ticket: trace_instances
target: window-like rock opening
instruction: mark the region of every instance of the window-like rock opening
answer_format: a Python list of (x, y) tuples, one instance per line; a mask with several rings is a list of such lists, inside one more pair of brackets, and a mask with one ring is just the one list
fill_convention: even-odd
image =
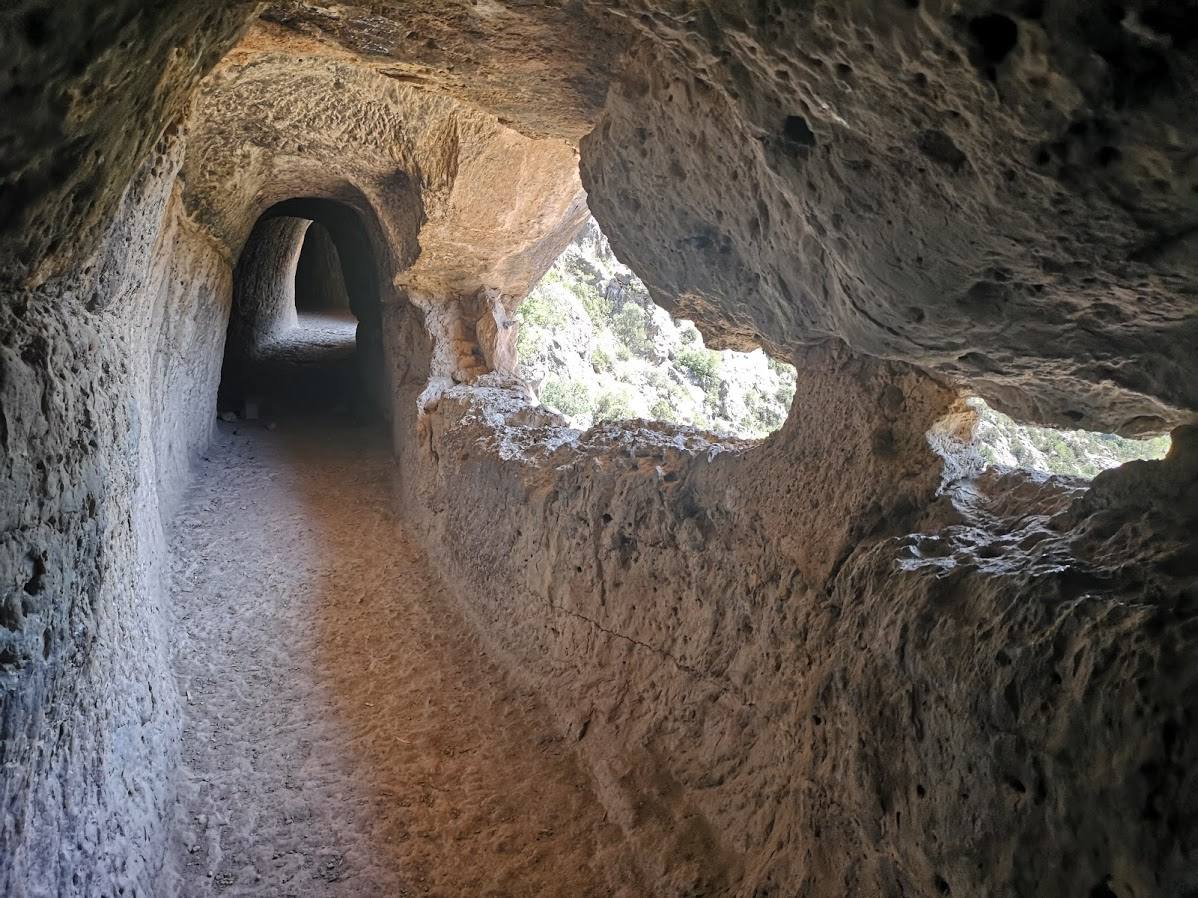
[(984, 400), (974, 397), (967, 402), (979, 417), (974, 434), (976, 448), (985, 464), (998, 467), (1021, 468), (1046, 473), (1091, 478), (1103, 471), (1134, 460), (1164, 458), (1170, 447), (1170, 436), (1162, 435), (1147, 439), (1131, 439), (1113, 434), (1079, 430), (1061, 430), (1022, 424), (987, 405)]
[(245, 245), (234, 274), (234, 291), (218, 403), (223, 418), (269, 419), (295, 413), (350, 413), (359, 416), (368, 411), (375, 391), (368, 381), (376, 376), (371, 361), (378, 353), (360, 353), (364, 340), (377, 335), (380, 318), (376, 263), (366, 230), (355, 210), (328, 200), (292, 200), (274, 206), (259, 219)]
[(574, 427), (586, 428), (597, 422), (636, 418), (693, 426), (725, 436), (764, 437), (782, 427), (794, 396), (796, 376), (793, 366), (773, 359), (759, 349), (749, 353), (708, 349), (693, 322), (675, 319), (651, 301), (648, 291), (632, 271), (618, 261), (597, 224), (592, 218), (520, 306), (516, 316), (520, 326), (517, 342), (520, 375), (533, 387), (541, 403), (563, 414)]
[(350, 315), (350, 303), (337, 247), (326, 227), (318, 222), (312, 221), (306, 230), (294, 277), (294, 298), (297, 314), (309, 313), (322, 314), (342, 312)]

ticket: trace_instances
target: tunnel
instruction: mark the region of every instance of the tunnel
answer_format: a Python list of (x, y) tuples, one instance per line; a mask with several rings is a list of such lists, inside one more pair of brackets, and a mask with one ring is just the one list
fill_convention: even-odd
[(305, 237), (296, 268), (296, 291), (295, 302), (297, 313), (309, 312), (318, 314), (349, 310), (350, 303), (336, 245), (324, 226), (314, 222), (305, 233)]
[(263, 213), (253, 227), (233, 273), (233, 295), (217, 407), (227, 417), (241, 416), (252, 420), (298, 414), (341, 414), (364, 418), (379, 417), (381, 340), (380, 265), (361, 217), (353, 208), (332, 199), (298, 199), (277, 202)]
[[(1174, 898), (1198, 890), (1198, 564), (1198, 173), (1198, 5), (1179, 2), (572, 2), (61, 2), (15, 0), (0, 11), (0, 687), (0, 895), (16, 898), (492, 896)], [(1026, 467), (1059, 443), (1074, 454), (1071, 470)]]

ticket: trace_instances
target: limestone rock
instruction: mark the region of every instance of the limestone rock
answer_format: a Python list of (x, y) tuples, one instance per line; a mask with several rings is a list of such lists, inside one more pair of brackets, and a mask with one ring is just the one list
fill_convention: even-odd
[(623, 4), (640, 34), (593, 132), (583, 141), (582, 170), (594, 213), (622, 258), (643, 276), (655, 296), (729, 346), (765, 342), (781, 353), (833, 333), (861, 352), (927, 365), (980, 392), (992, 405), (1025, 421), (1130, 434), (1160, 432), (1192, 419), (1195, 409), (1195, 227), (1198, 217), (1193, 161), (1198, 134), (1187, 117), (1198, 80), (1192, 25), (1198, 6), (1149, 2), (1096, 6), (1076, 1), (989, 6), (981, 3), (699, 3), (680, 16), (652, 0)]
[[(1195, 2), (844, 2), (315, 2), (245, 3), (18, 3), (0, 16), (0, 580), (0, 894), (26, 896), (169, 895), (173, 779), (182, 714), (168, 663), (172, 615), (162, 588), (163, 530), (212, 427), (236, 272), (261, 218), (320, 220), (342, 258), (364, 379), (394, 435), (399, 513), (439, 562), (494, 655), (542, 695), (589, 764), (606, 813), (640, 848), (640, 874), (651, 895), (1183, 895), (1193, 891), (1196, 847), (1194, 585), (1195, 252)], [(783, 430), (763, 443), (716, 439), (660, 424), (573, 430), (510, 378), (505, 318), (584, 222), (588, 201), (618, 252), (663, 304), (692, 319), (720, 346), (761, 345), (799, 367), (799, 395)], [(1170, 456), (1076, 481), (945, 469), (924, 436), (966, 389), (1022, 420), (1147, 434), (1179, 425)]]

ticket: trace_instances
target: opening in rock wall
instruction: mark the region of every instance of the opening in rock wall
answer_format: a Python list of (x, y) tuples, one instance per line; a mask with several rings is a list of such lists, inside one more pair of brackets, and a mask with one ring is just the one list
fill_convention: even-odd
[(364, 332), (378, 334), (379, 310), (376, 266), (366, 231), (354, 210), (328, 200), (291, 200), (277, 205), (263, 214), (250, 235), (234, 273), (234, 293), (218, 405), (223, 417), (271, 418), (292, 413), (336, 412), (362, 414), (369, 405), (369, 378), (375, 375), (359, 350)]
[(726, 436), (763, 437), (782, 427), (794, 396), (796, 376), (793, 366), (771, 359), (761, 349), (750, 353), (709, 350), (692, 321), (676, 320), (652, 301), (643, 283), (616, 259), (595, 220), (591, 218), (517, 310), (520, 328), (517, 339), (520, 375), (533, 387), (542, 403), (564, 415), (573, 426), (584, 428), (601, 421), (637, 418), (694, 426)]
[(327, 229), (321, 223), (313, 221), (309, 225), (305, 234), (294, 277), (294, 299), (297, 313), (350, 313), (349, 298), (336, 246)]
[(1103, 471), (1133, 460), (1164, 458), (1170, 447), (1170, 437), (1166, 435), (1140, 440), (1126, 438), (1113, 434), (1079, 430), (1066, 431), (1021, 424), (991, 408), (981, 398), (968, 399), (968, 404), (978, 413), (979, 419), (975, 433), (977, 449), (987, 465), (1028, 469), (1042, 472), (1091, 478)]

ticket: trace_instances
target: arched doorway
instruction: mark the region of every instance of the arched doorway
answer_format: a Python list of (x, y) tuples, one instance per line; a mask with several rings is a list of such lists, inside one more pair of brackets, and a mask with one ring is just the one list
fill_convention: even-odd
[(278, 203), (263, 213), (250, 234), (235, 269), (233, 298), (217, 405), (223, 418), (269, 419), (302, 414), (330, 414), (375, 417), (381, 366), (380, 270), (376, 251), (361, 213), (340, 201), (301, 197)]
[(337, 247), (326, 227), (317, 221), (311, 221), (305, 233), (295, 273), (295, 307), (298, 315), (328, 316), (334, 318), (344, 315), (351, 315), (349, 298)]

